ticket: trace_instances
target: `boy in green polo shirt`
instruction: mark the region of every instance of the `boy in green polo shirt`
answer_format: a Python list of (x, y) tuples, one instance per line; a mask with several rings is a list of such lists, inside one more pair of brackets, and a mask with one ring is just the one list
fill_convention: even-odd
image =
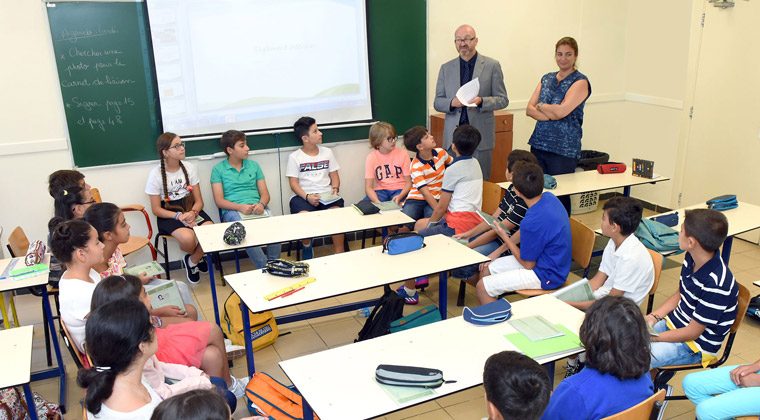
[[(232, 222), (242, 220), (245, 216), (250, 215), (265, 217), (269, 211), (267, 207), (270, 197), (263, 173), (258, 163), (248, 159), (248, 148), (245, 134), (236, 130), (229, 130), (222, 135), (219, 145), (228, 157), (213, 167), (210, 179), (215, 202), (221, 213), (222, 222)], [(256, 268), (263, 268), (268, 260), (280, 258), (281, 249), (280, 244), (271, 244), (266, 246), (266, 254), (263, 247), (252, 247), (246, 248), (246, 252)]]

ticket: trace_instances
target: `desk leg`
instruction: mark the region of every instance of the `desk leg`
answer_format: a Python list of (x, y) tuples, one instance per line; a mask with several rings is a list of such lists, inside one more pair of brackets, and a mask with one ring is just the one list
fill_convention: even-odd
[(388, 227), (382, 227), (381, 233), (382, 231), (382, 235), (383, 241), (388, 235)]
[(623, 195), (627, 197), (631, 196), (630, 195), (631, 190), (631, 186), (627, 186), (623, 187)]
[(57, 336), (56, 330), (54, 325), (52, 311), (50, 306), (49, 297), (46, 285), (42, 289), (42, 304), (48, 326), (51, 333), (51, 340), (53, 344), (56, 358), (59, 381), (60, 400), (59, 404), (63, 413), (65, 412), (66, 398), (66, 376), (65, 367), (62, 358), (59, 343)]
[(215, 321), (218, 326), (221, 326), (217, 298), (214, 274), (214, 267), (213, 262), (212, 253), (207, 253), (205, 256), (209, 270), (210, 287), (211, 291), (213, 304)]
[(29, 383), (25, 383), (23, 386), (24, 393), (29, 415), (32, 420), (38, 420), (38, 418), (32, 392)]
[(241, 298), (240, 309), (242, 314), (243, 328), (244, 337), (246, 353), (246, 358), (248, 370), (248, 376), (252, 378), (255, 371), (254, 356), (253, 352), (252, 339), (250, 328), (249, 310)]
[(548, 373), (550, 381), (551, 382), (553, 388), (555, 369), (555, 361), (551, 361), (542, 365)]
[(442, 318), (444, 321), (447, 317), (447, 272), (443, 272), (439, 273), (439, 310)]
[(303, 419), (306, 420), (312, 420), (314, 419), (313, 410), (305, 399), (302, 399), (303, 405)]
[(721, 254), (724, 263), (728, 265), (728, 264), (730, 257), (732, 246), (733, 238), (732, 236), (728, 236), (725, 240), (723, 246)]

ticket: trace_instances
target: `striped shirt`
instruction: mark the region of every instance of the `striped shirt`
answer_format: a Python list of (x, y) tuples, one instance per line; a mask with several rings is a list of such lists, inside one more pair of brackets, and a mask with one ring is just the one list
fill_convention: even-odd
[(703, 333), (695, 340), (686, 343), (692, 350), (710, 354), (716, 354), (735, 319), (737, 314), (738, 290), (738, 285), (729, 269), (717, 251), (714, 257), (703, 265), (700, 269), (694, 272), (695, 263), (690, 254), (686, 253), (682, 267), (679, 287), (680, 299), (676, 308), (667, 315), (668, 327), (683, 328), (693, 319), (706, 327)]
[(499, 208), (501, 212), (498, 217), (498, 221), (507, 221), (511, 223), (516, 227), (509, 232), (510, 236), (517, 231), (528, 209), (527, 205), (522, 198), (518, 197), (514, 190), (514, 186), (511, 183), (499, 204)]
[(419, 188), (426, 187), (436, 200), (440, 200), (440, 194), (444, 172), (445, 168), (453, 162), (453, 158), (443, 149), (439, 148), (432, 149), (432, 159), (428, 160), (424, 160), (417, 154), (413, 159), (411, 163), (411, 169), (412, 187), (406, 199), (421, 200), (425, 200)]

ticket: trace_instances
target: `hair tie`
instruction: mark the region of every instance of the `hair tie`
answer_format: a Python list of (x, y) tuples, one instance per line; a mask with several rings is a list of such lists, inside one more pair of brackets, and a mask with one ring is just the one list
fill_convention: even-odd
[(111, 369), (111, 367), (107, 366), (95, 366), (95, 368), (96, 372), (100, 372), (100, 373), (104, 372), (112, 370)]
[(68, 192), (65, 188), (63, 191), (63, 196), (69, 195), (68, 194)]

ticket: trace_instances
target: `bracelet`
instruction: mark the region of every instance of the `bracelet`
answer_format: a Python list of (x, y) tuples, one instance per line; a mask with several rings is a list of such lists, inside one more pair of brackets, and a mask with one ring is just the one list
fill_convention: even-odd
[(182, 213), (180, 212), (176, 212), (176, 213), (174, 217), (175, 220), (178, 220)]
[(663, 319), (663, 317), (661, 317), (653, 313), (650, 314), (658, 321), (662, 321)]

